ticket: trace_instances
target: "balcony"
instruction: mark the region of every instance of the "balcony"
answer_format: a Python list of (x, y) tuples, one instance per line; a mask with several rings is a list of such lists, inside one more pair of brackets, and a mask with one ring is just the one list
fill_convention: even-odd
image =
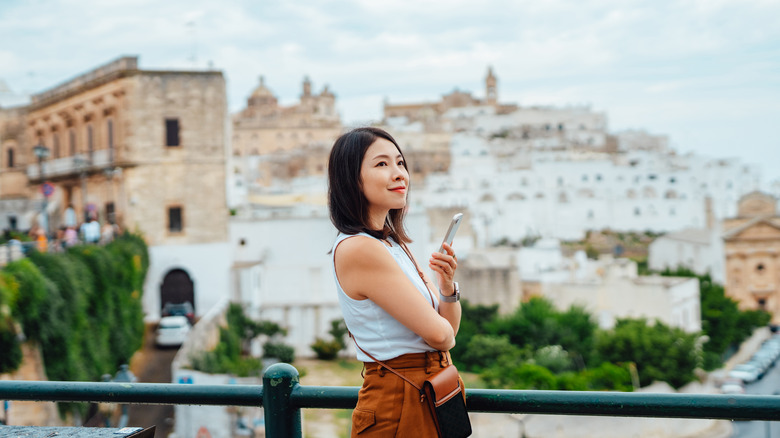
[[(94, 170), (101, 170), (107, 167), (114, 166), (116, 157), (112, 155), (110, 150), (104, 149), (95, 151), (91, 154), (79, 154), (67, 157), (46, 160), (42, 162), (43, 169), (43, 173), (46, 179), (63, 179), (77, 176), (82, 171), (90, 172)], [(32, 182), (41, 182), (40, 167), (38, 163), (27, 165), (26, 172), (28, 179)]]
[[(298, 371), (290, 365), (281, 363), (270, 366), (264, 374), (262, 386), (157, 384), (144, 383), (50, 382), (22, 381), (0, 381), (0, 400), (13, 400), (166, 404), (180, 404), (264, 407), (266, 437), (302, 437), (301, 408), (351, 409), (356, 406), (359, 387), (300, 386)], [(506, 390), (467, 389), (467, 404), (470, 412), (515, 413), (633, 417), (678, 418), (705, 418), (744, 421), (760, 420), (777, 421), (780, 417), (780, 396), (756, 395), (671, 394), (561, 391)]]

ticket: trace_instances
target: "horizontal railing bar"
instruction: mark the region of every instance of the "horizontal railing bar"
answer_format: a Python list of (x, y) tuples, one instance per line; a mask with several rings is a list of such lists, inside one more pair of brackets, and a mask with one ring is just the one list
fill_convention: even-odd
[(511, 413), (527, 413), (602, 416), (629, 416), (669, 418), (699, 418), (722, 419), (742, 421), (759, 420), (780, 420), (780, 397), (768, 395), (679, 394), (578, 391), (546, 391), (473, 389), (467, 391), (467, 403), (469, 411)]
[[(624, 417), (697, 418), (724, 419), (741, 421), (760, 420), (780, 420), (780, 397), (764, 395), (679, 394), (639, 393), (588, 391), (554, 391), (467, 389), (467, 404), (469, 412), (516, 413), (527, 413), (563, 415), (611, 416)], [(356, 405), (359, 387), (297, 386), (291, 394), (291, 403), (299, 408), (353, 409)]]
[(26, 381), (0, 381), (0, 400), (17, 400), (75, 402), (105, 402), (129, 404), (200, 405), (262, 406), (262, 385), (205, 385), (142, 383), (86, 382)]
[[(631, 417), (684, 418), (701, 418), (739, 420), (780, 420), (780, 396), (759, 395), (677, 394), (604, 392), (509, 390), (467, 389), (467, 402), (470, 412), (515, 413)], [(263, 389), (262, 385), (199, 385), (142, 383), (15, 381), (0, 381), (0, 400), (12, 400), (127, 403), (140, 404), (220, 405), (225, 406), (262, 406)], [(298, 385), (292, 391), (290, 402), (297, 408), (353, 409), (356, 405), (359, 387), (306, 386)]]

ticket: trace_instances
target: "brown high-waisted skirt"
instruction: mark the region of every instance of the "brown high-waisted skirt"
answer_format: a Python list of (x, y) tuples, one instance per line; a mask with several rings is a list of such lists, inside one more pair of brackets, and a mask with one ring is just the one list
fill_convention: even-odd
[[(426, 404), (422, 402), (419, 391), (410, 384), (375, 362), (365, 362), (364, 382), (359, 392), (358, 402), (352, 416), (351, 437), (393, 437), (438, 438), (431, 412)], [(407, 354), (383, 362), (422, 388), (424, 381), (449, 364), (448, 355), (437, 351)]]

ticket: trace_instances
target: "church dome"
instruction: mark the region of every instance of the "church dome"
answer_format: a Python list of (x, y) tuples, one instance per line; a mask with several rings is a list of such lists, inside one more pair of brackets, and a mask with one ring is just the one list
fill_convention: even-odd
[(274, 97), (272, 92), (265, 85), (263, 76), (260, 76), (260, 82), (259, 84), (252, 93), (252, 97)]

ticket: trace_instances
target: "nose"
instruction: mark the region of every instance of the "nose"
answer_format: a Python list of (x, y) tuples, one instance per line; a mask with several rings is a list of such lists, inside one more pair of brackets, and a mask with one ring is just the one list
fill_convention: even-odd
[(406, 173), (407, 175), (406, 169), (402, 166), (396, 165), (395, 167), (395, 171), (394, 180), (397, 181), (405, 180), (406, 178)]

